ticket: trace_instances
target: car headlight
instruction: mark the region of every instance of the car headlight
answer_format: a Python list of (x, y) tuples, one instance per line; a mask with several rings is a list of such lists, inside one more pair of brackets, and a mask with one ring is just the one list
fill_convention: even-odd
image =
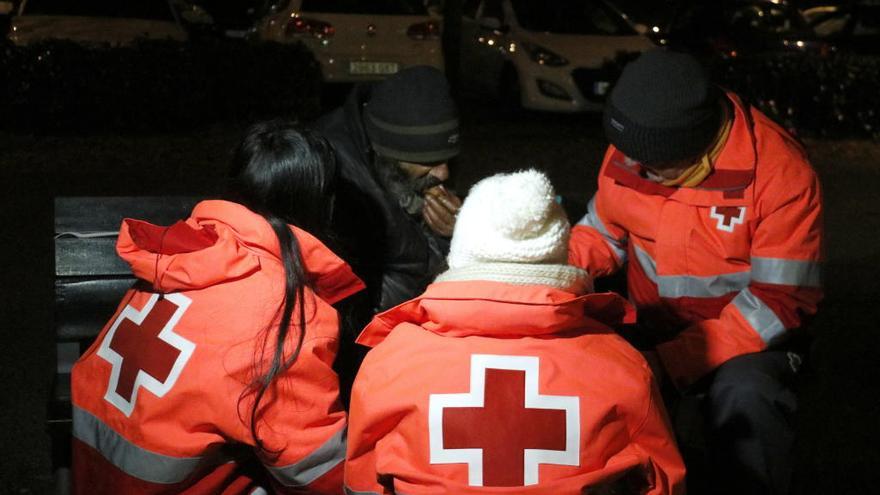
[(520, 44), (529, 56), (531, 60), (539, 64), (553, 67), (566, 66), (569, 62), (567, 59), (553, 52), (548, 49), (536, 44), (525, 42), (520, 42)]

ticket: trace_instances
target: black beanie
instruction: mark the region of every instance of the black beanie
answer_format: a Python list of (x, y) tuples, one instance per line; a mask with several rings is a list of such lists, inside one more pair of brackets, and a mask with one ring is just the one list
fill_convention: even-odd
[(374, 150), (380, 155), (401, 161), (420, 163), (433, 163), (445, 161), (459, 154), (459, 121), (455, 104), (450, 94), (449, 86), (443, 73), (437, 69), (429, 66), (414, 66), (402, 70), (376, 85), (364, 110), (364, 125)]
[(712, 83), (698, 61), (690, 55), (663, 49), (655, 49), (646, 52), (625, 67), (606, 103), (603, 120), (606, 136), (611, 143), (628, 157), (647, 164), (674, 161), (696, 157), (707, 149), (721, 127), (722, 91)]

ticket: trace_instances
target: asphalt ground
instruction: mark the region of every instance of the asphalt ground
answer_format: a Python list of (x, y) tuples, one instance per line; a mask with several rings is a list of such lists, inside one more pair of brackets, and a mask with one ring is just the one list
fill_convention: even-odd
[[(45, 432), (45, 405), (54, 364), (52, 333), (52, 197), (59, 195), (212, 195), (220, 192), (231, 149), (246, 125), (241, 123), (218, 125), (170, 135), (92, 135), (34, 136), (0, 133), (0, 261), (0, 296), (0, 333), (0, 493), (51, 493), (48, 437)], [(807, 140), (807, 147), (823, 182), (826, 202), (827, 254), (826, 284), (828, 295), (815, 321), (816, 337), (809, 370), (800, 384), (801, 407), (794, 426), (799, 430), (795, 492), (805, 494), (848, 494), (877, 493), (880, 476), (878, 365), (880, 306), (880, 142)], [(605, 145), (598, 117), (505, 112), (490, 103), (474, 100), (463, 103), (463, 153), (453, 166), (452, 186), (462, 195), (475, 181), (490, 174), (533, 166), (547, 170), (573, 217), (580, 214), (596, 187), (596, 175)]]

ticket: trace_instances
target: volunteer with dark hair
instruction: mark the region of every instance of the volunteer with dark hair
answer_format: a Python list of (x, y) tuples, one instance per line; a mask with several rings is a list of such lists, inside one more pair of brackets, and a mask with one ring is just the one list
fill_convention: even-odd
[(333, 225), (342, 245), (343, 255), (366, 284), (370, 301), (367, 321), (374, 311), (387, 309), (421, 293), (430, 281), (445, 268), (444, 260), (460, 200), (441, 185), (449, 176), (448, 161), (459, 153), (459, 122), (456, 108), (443, 73), (427, 65), (406, 68), (377, 84), (356, 86), (342, 107), (319, 119), (316, 126), (328, 139), (336, 152), (339, 169), (339, 188)]
[(639, 310), (638, 338), (645, 349), (655, 348), (665, 371), (681, 391), (706, 392), (705, 409), (710, 453), (719, 472), (714, 478), (714, 493), (786, 493), (792, 470), (792, 414), (797, 406), (791, 383), (801, 362), (796, 343), (804, 317), (814, 314), (822, 295), (819, 273), (822, 254), (822, 203), (819, 182), (800, 144), (762, 113), (713, 85), (694, 57), (665, 50), (648, 51), (626, 67), (607, 100), (604, 118), (606, 135), (611, 143), (599, 174), (598, 191), (589, 204), (588, 213), (572, 231), (570, 261), (597, 276), (609, 275), (626, 263), (629, 296)]
[(251, 493), (255, 487), (273, 488), (278, 492), (341, 493), (347, 416), (340, 405), (338, 379), (331, 367), (338, 347), (339, 321), (332, 304), (364, 288), (348, 266), (310, 233), (325, 235), (334, 191), (335, 164), (328, 143), (315, 133), (278, 121), (252, 126), (236, 153), (229, 201), (212, 200), (198, 203), (188, 219), (165, 228), (134, 219), (123, 220), (116, 249), (140, 281), (126, 294), (116, 313), (72, 371), (74, 492), (86, 494), (150, 493)]
[(474, 186), (460, 210), (448, 258), (449, 268), (419, 297), (377, 316), (358, 338), (359, 343), (374, 347), (367, 356), (353, 386), (345, 489), (357, 494), (408, 493), (614, 494), (683, 494), (684, 470), (651, 373), (643, 358), (601, 321), (617, 322), (633, 314), (631, 306), (615, 294), (590, 294), (592, 283), (587, 273), (566, 263), (569, 224), (546, 175), (531, 170), (488, 177)]

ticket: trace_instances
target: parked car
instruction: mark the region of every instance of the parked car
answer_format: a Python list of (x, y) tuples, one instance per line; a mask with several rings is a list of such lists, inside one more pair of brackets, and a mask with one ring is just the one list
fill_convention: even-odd
[(14, 4), (10, 1), (0, 1), (0, 37), (6, 38), (5, 37), (8, 31), (10, 22), (10, 18), (15, 11)]
[(605, 0), (465, 0), (463, 8), (461, 61), (462, 65), (462, 84), (466, 90), (495, 93), (508, 103), (529, 109), (560, 112), (596, 111), (601, 109), (606, 95), (617, 74), (606, 69), (608, 63), (625, 53), (638, 53), (655, 46), (648, 34), (650, 30), (647, 26), (635, 23)]
[(820, 38), (829, 42), (838, 50), (853, 53), (873, 55), (880, 53), (880, 1), (870, 1), (852, 2), (845, 5), (837, 5), (817, 6), (802, 10), (808, 24)]
[(411, 65), (430, 65), (444, 70), (441, 36), (442, 19), (429, 11), (423, 0), (282, 0), (270, 6), (268, 15), (259, 21), (256, 28), (258, 39), (285, 43), (302, 42), (312, 51), (321, 65), (324, 82), (352, 82), (380, 79)]
[(818, 37), (808, 25), (800, 11), (785, 0), (722, 0), (715, 2), (692, 0), (681, 3), (673, 15), (669, 26), (663, 30), (670, 44), (706, 57), (734, 57), (751, 54), (773, 52), (796, 52), (820, 55), (828, 54), (832, 46)]
[(137, 39), (157, 39), (184, 40), (188, 38), (169, 2), (165, 0), (22, 0), (17, 13), (12, 19), (8, 39), (19, 46), (49, 39), (62, 39), (87, 44), (100, 44), (121, 45), (130, 43)]

